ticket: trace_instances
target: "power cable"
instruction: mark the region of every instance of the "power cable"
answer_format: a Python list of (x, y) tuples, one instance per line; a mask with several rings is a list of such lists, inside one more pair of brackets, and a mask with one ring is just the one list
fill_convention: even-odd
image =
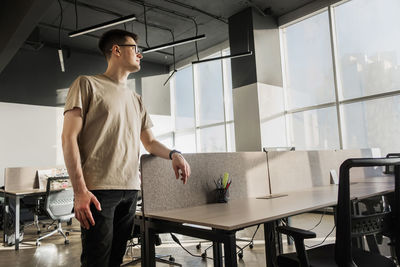
[(334, 226), (331, 230), (325, 237), (322, 242), (319, 243), (311, 246), (305, 245), (305, 247), (310, 248), (308, 249), (312, 248), (322, 245), (331, 234), (334, 230), (336, 227), (336, 225), (334, 225)]
[(144, 13), (144, 17), (145, 33), (145, 40), (147, 47), (151, 47), (150, 46), (148, 42), (148, 37), (147, 24), (146, 7), (144, 3), (143, 5)]
[(77, 4), (77, 0), (74, 1), (75, 16), (75, 27), (77, 31), (78, 29), (78, 17)]
[(59, 47), (61, 50), (61, 31), (63, 19), (63, 9), (61, 3), (61, 2), (62, 1), (58, 0), (58, 2), (60, 9), (60, 18), (58, 31)]
[(325, 208), (322, 214), (318, 223), (313, 227), (307, 230), (309, 231), (313, 230), (320, 225), (324, 216), (326, 212), (326, 210)]
[[(198, 34), (198, 25), (195, 19), (196, 18), (191, 18), (195, 25), (195, 36), (199, 35)], [(195, 46), (197, 59), (199, 61), (200, 59), (199, 58), (198, 45), (196, 40), (195, 42)], [(175, 70), (175, 67), (174, 68)]]

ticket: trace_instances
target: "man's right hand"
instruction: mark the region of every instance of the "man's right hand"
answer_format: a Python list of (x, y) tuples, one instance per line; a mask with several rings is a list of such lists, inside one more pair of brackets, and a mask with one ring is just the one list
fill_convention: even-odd
[(92, 215), (90, 208), (90, 204), (93, 203), (95, 206), (97, 210), (101, 211), (101, 207), (100, 203), (97, 199), (93, 194), (93, 193), (87, 190), (86, 192), (80, 193), (76, 193), (74, 197), (74, 208), (75, 216), (80, 223), (83, 228), (88, 229), (90, 228), (90, 225), (95, 225), (95, 222)]

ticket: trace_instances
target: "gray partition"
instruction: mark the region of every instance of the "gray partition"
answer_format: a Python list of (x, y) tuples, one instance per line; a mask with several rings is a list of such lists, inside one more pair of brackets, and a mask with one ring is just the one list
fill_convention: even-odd
[(37, 170), (44, 170), (56, 168), (65, 168), (65, 166), (42, 166), (38, 167), (17, 167), (5, 168), (4, 175), (4, 184), (5, 190), (10, 191), (15, 191), (24, 190), (35, 189), (39, 188), (39, 184), (37, 176)]
[[(275, 194), (290, 191), (298, 190), (317, 186), (321, 186), (330, 184), (330, 171), (334, 169), (339, 177), (339, 169), (342, 162), (348, 158), (369, 157), (379, 157), (380, 153), (379, 149), (351, 149), (349, 150), (329, 150), (307, 151), (271, 151), (267, 152), (271, 193)], [(351, 170), (351, 177), (360, 178), (364, 179), (370, 177), (382, 175), (382, 168), (358, 168)]]
[(191, 166), (192, 174), (186, 185), (183, 185), (181, 181), (176, 179), (171, 165), (171, 161), (148, 155), (142, 156), (141, 161), (142, 188), (144, 212), (174, 209), (195, 206), (213, 202), (215, 199), (215, 187), (214, 179), (217, 180), (224, 172), (228, 172), (231, 179), (232, 183), (229, 189), (230, 193), (230, 199), (235, 199), (264, 196), (269, 194), (267, 163), (266, 153), (262, 152), (237, 152), (235, 153), (207, 153), (185, 154), (185, 158)]
[(12, 191), (16, 190), (21, 190), (37, 188), (38, 187), (38, 183), (36, 177), (36, 172), (38, 168), (36, 167), (16, 167), (14, 168), (5, 168), (4, 177), (4, 182), (5, 190)]

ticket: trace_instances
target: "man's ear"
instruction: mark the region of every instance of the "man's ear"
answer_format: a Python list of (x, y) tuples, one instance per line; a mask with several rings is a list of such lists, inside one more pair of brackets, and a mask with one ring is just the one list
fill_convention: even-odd
[[(120, 50), (118, 46), (116, 45), (115, 44), (112, 48), (112, 52), (114, 52), (114, 51), (118, 54), (120, 54)], [(114, 48), (115, 46), (115, 50)]]

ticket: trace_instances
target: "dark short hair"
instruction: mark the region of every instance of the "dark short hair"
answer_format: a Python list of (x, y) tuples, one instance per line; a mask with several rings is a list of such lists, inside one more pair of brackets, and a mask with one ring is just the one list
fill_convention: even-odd
[(99, 41), (98, 46), (101, 51), (106, 58), (106, 59), (110, 58), (113, 45), (118, 44), (120, 44), (124, 42), (126, 37), (130, 37), (134, 39), (136, 43), (138, 39), (138, 36), (134, 33), (119, 29), (114, 29), (106, 32), (102, 34)]

